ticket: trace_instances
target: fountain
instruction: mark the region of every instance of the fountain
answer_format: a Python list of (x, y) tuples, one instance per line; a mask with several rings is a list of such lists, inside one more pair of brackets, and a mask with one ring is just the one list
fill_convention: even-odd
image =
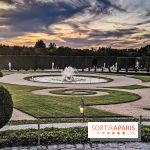
[(75, 74), (75, 69), (70, 66), (68, 67), (66, 67), (62, 73), (63, 79), (66, 81), (73, 81), (74, 79), (74, 77), (73, 77)]
[(76, 70), (77, 69), (75, 69), (70, 66), (68, 67), (66, 67), (61, 73), (61, 74), (57, 75), (59, 74), (54, 74), (42, 76), (34, 76), (29, 78), (30, 81), (34, 81), (39, 82), (47, 83), (64, 84), (78, 84), (80, 83), (87, 84), (91, 83), (90, 84), (107, 82), (107, 80), (99, 77), (100, 76), (95, 76), (91, 75), (93, 76), (85, 75), (77, 75)]

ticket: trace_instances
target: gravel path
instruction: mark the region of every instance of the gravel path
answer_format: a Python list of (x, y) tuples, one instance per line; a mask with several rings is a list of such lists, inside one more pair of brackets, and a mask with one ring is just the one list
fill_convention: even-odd
[[(41, 124), (40, 127), (42, 129), (55, 127), (53, 128), (63, 128), (78, 127), (84, 127), (88, 126), (88, 123), (52, 123), (48, 124)], [(12, 130), (16, 130), (29, 129), (38, 129), (38, 125), (36, 124), (28, 124), (24, 125), (8, 125), (4, 126), (1, 130), (0, 128), (0, 131)], [(142, 122), (142, 125), (150, 125), (150, 122)]]
[(35, 118), (25, 113), (23, 113), (23, 112), (16, 109), (13, 109), (13, 113), (11, 119), (12, 120), (37, 120)]
[[(54, 127), (55, 128), (63, 128), (78, 127), (84, 127), (88, 125), (87, 123), (52, 123), (50, 124), (41, 124), (40, 127), (41, 129)], [(29, 129), (38, 129), (38, 125), (36, 124), (27, 124), (25, 125), (10, 125), (12, 126), (8, 125), (7, 125), (1, 129), (0, 130), (0, 131), (13, 130)]]
[[(73, 95), (63, 95), (50, 93), (50, 91), (53, 91), (55, 89), (42, 89), (44, 90), (40, 90), (32, 91), (33, 94), (43, 95), (56, 96), (62, 96), (73, 97), (71, 96), (77, 97), (81, 97), (81, 95), (75, 95), (71, 94)], [(97, 93), (96, 94), (88, 95), (82, 95), (83, 96), (90, 96), (88, 97), (93, 96), (100, 96), (109, 95), (109, 93), (105, 92), (97, 91), (93, 91)]]
[[(111, 105), (105, 105), (91, 106), (94, 108), (107, 111), (120, 114), (127, 115), (131, 116), (138, 117), (141, 115), (146, 118), (150, 118), (150, 112), (149, 110), (145, 110), (142, 108), (149, 107), (150, 109), (150, 88), (146, 88), (144, 89), (128, 90), (115, 89), (117, 90), (131, 92), (137, 94), (141, 96), (141, 99), (133, 102), (119, 104)], [(109, 87), (108, 89), (110, 89)]]

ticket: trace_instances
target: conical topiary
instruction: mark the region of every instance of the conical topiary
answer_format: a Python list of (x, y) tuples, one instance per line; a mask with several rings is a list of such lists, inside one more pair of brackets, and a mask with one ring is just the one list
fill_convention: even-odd
[(6, 89), (2, 86), (0, 86), (0, 128), (1, 128), (5, 125), (7, 124), (10, 119), (12, 115), (13, 109), (13, 104), (11, 95), (7, 89)]
[(0, 73), (0, 77), (3, 77), (3, 73), (1, 71)]

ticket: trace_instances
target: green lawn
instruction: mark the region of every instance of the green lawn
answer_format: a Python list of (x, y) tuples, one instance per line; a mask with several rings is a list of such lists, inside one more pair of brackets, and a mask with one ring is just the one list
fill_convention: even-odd
[(137, 76), (133, 76), (133, 77), (142, 81), (143, 82), (150, 82), (150, 76), (145, 76), (135, 75)]
[[(37, 116), (76, 116), (80, 115), (79, 110), (80, 101), (81, 97), (65, 97), (51, 96), (53, 97), (42, 95), (36, 95), (31, 93), (32, 91), (37, 90), (43, 89), (45, 87), (38, 87), (24, 86), (5, 84), (0, 84), (3, 85), (9, 90), (12, 95), (14, 103), (14, 107), (32, 115)], [(126, 102), (135, 100), (139, 98), (137, 95), (125, 92), (103, 90), (103, 91), (107, 91), (111, 94), (110, 95), (98, 97), (84, 97), (85, 103), (87, 105), (105, 104), (109, 104)], [(99, 110), (86, 106), (85, 111), (86, 115), (114, 115), (111, 113)]]
[[(110, 95), (101, 96), (85, 97), (84, 96), (85, 105), (87, 106), (98, 105), (102, 105), (115, 104), (129, 102), (134, 101), (140, 98), (140, 96), (132, 93), (120, 91), (111, 90), (101, 89), (103, 90), (99, 89), (94, 89), (92, 90), (91, 88), (91, 91), (97, 91), (108, 92), (109, 94)], [(51, 92), (51, 93), (56, 94), (64, 95), (66, 93), (63, 93), (69, 89), (57, 89), (52, 91)], [(76, 97), (73, 98), (77, 99)], [(80, 89), (75, 89), (78, 90)]]
[[(37, 90), (43, 89), (45, 87), (38, 87), (24, 86), (16, 85), (4, 84), (0, 84), (0, 85), (4, 85), (10, 92), (12, 95), (14, 103), (14, 107), (20, 110), (30, 114), (37, 117), (38, 116), (79, 116), (80, 114), (79, 112), (80, 98), (68, 97), (53, 97), (42, 95), (36, 95), (31, 93), (32, 91)], [(86, 107), (86, 115), (114, 115), (111, 113), (99, 110), (92, 108)]]
[(141, 85), (140, 85), (134, 84), (136, 85), (124, 86), (111, 87), (109, 88), (122, 89), (127, 89), (131, 90), (136, 89), (149, 88), (149, 87)]

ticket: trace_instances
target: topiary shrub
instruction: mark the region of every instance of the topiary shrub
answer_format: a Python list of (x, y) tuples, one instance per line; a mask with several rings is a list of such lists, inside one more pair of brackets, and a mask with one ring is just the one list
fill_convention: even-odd
[(0, 128), (1, 128), (5, 125), (7, 124), (10, 119), (12, 115), (13, 109), (13, 104), (11, 95), (8, 90), (1, 86), (0, 87)]
[(3, 77), (3, 73), (1, 71), (0, 73), (0, 77)]

